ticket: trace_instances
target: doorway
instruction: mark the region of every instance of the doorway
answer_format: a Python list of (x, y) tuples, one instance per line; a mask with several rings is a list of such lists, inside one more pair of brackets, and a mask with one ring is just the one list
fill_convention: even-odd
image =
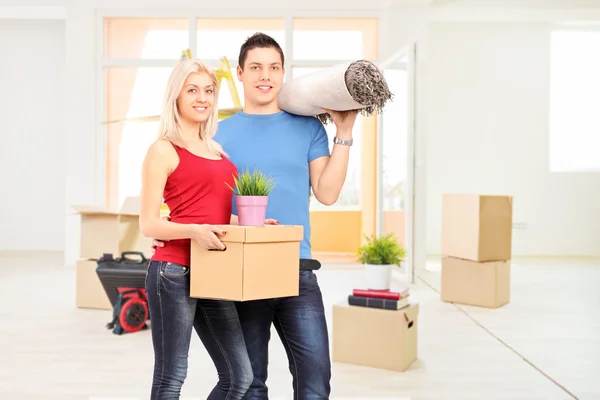
[(415, 282), (414, 226), (415, 160), (415, 76), (416, 45), (413, 43), (401, 49), (379, 65), (394, 96), (391, 102), (387, 104), (377, 121), (377, 175), (376, 227), (377, 235), (394, 233), (401, 244), (405, 247), (407, 255), (403, 265), (403, 269), (411, 283)]

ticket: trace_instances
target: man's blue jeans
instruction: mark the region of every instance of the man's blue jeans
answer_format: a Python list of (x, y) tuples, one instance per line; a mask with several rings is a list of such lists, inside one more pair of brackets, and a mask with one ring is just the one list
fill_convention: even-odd
[(208, 397), (209, 400), (240, 400), (252, 382), (252, 370), (235, 305), (232, 301), (224, 301), (190, 298), (190, 290), (189, 267), (167, 262), (150, 261), (147, 274), (146, 287), (151, 322), (152, 338), (155, 356), (155, 361), (151, 395), (151, 399), (179, 399), (181, 389), (187, 374), (188, 358), (192, 329), (195, 329), (215, 365), (219, 380)]
[(328, 334), (321, 292), (315, 274), (308, 270), (300, 270), (299, 296), (236, 303), (254, 375), (254, 381), (243, 399), (248, 400), (268, 399), (267, 377), (268, 359), (268, 345), (270, 338), (271, 326), (273, 322), (286, 350), (289, 362), (289, 368), (293, 378), (294, 400), (328, 399), (330, 394), (331, 363), (329, 353)]

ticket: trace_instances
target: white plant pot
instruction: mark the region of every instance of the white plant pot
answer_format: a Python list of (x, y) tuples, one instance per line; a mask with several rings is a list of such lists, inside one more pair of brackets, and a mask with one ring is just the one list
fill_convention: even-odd
[(392, 269), (393, 265), (379, 265), (365, 264), (366, 278), (367, 288), (377, 290), (389, 290), (391, 285), (391, 277)]

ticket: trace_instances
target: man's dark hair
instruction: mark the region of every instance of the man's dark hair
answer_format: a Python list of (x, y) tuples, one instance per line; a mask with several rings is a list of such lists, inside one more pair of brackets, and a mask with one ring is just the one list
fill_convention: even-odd
[(282, 67), (284, 64), (284, 55), (282, 50), (280, 46), (277, 41), (270, 36), (263, 33), (257, 32), (248, 38), (241, 46), (238, 61), (238, 65), (243, 69), (247, 57), (247, 53), (251, 50), (257, 48), (272, 48), (278, 51), (281, 57)]

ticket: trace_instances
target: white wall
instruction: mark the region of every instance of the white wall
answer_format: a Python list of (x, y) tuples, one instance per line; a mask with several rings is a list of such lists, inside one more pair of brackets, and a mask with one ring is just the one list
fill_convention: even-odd
[(63, 157), (63, 133), (62, 129), (65, 55), (65, 21), (0, 20), (0, 88), (0, 120), (2, 124), (2, 143), (0, 147), (0, 169), (2, 173), (2, 186), (0, 200), (0, 250), (43, 250), (62, 251), (64, 247), (64, 213), (65, 191)]
[(437, 23), (430, 25), (429, 36), (427, 88), (428, 107), (427, 172), (427, 251), (433, 254), (440, 253), (440, 230), (441, 194), (448, 192), (468, 192), (509, 194), (514, 196), (514, 221), (528, 224), (526, 230), (513, 230), (513, 254), (538, 255), (600, 255), (600, 173), (550, 173), (548, 166), (550, 25), (542, 23), (487, 23)]

